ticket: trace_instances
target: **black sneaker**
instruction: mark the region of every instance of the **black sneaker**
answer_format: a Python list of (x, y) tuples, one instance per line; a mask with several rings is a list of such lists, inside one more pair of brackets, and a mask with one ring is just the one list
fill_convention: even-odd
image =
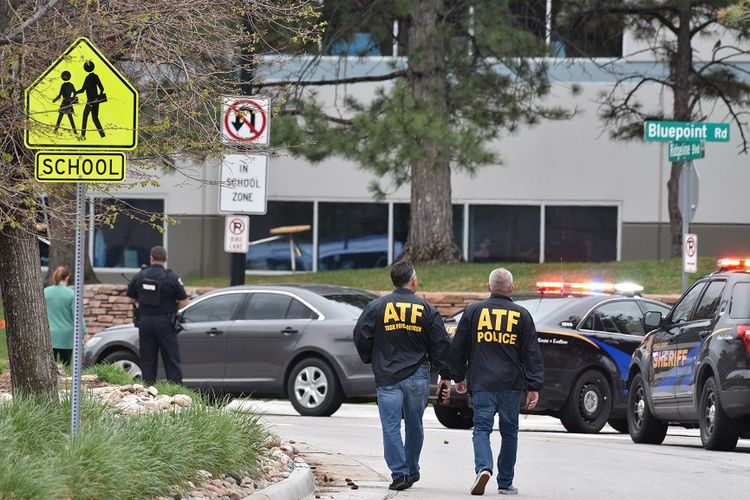
[(491, 472), (487, 470), (482, 470), (476, 477), (475, 482), (474, 482), (470, 491), (471, 495), (483, 495), (485, 490), (486, 485), (491, 477)]
[(420, 475), (418, 472), (412, 475), (409, 475), (408, 481), (409, 485), (409, 487), (414, 486), (412, 485), (420, 480)]
[(409, 482), (408, 476), (404, 475), (400, 475), (395, 477), (391, 483), (388, 488), (391, 490), (395, 490), (399, 491), (404, 490), (410, 487), (411, 485)]

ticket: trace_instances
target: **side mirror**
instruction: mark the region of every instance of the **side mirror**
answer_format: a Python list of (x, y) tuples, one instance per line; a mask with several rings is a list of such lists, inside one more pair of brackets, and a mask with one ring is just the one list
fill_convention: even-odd
[(184, 329), (182, 324), (183, 322), (183, 313), (181, 312), (176, 312), (173, 327), (176, 333), (179, 333)]
[(646, 311), (644, 318), (644, 322), (645, 326), (652, 328), (659, 328), (662, 324), (662, 316), (661, 312), (657, 311)]

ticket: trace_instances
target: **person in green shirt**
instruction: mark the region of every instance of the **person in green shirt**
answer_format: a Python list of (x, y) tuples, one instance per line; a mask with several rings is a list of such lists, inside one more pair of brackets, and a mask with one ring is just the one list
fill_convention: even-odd
[[(61, 362), (66, 365), (70, 364), (73, 349), (74, 335), (74, 320), (75, 292), (67, 286), (71, 275), (64, 266), (58, 266), (53, 273), (54, 285), (48, 286), (44, 290), (53, 350), (56, 361)], [(85, 321), (82, 321), (82, 333), (86, 332)]]

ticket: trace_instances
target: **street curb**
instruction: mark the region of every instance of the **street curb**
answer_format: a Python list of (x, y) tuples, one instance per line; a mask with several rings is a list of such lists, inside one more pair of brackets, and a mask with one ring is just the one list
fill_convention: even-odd
[(309, 498), (314, 494), (316, 486), (312, 472), (307, 463), (303, 462), (296, 462), (294, 470), (290, 473), (289, 477), (279, 482), (265, 488), (252, 495), (253, 500), (301, 500)]

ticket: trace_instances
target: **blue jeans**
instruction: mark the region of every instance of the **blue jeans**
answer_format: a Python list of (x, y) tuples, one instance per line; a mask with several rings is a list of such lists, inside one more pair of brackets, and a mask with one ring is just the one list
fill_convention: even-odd
[(493, 471), (493, 456), (490, 441), (490, 437), (493, 427), (495, 414), (499, 414), (499, 426), (501, 437), (501, 446), (497, 460), (498, 474), (497, 479), (499, 487), (510, 487), (513, 482), (518, 443), (518, 418), (523, 390), (505, 390), (496, 392), (486, 391), (472, 392), (473, 414), (473, 444), (475, 463), (475, 474), (484, 470)]
[[(424, 438), (423, 423), (422, 419), (428, 399), (429, 387), (429, 369), (421, 366), (413, 375), (395, 384), (377, 387), (378, 406), (383, 435), (384, 456), (393, 478), (403, 475), (416, 475), (419, 471), (419, 460)], [(402, 416), (405, 423), (405, 442), (401, 440), (401, 424)]]

